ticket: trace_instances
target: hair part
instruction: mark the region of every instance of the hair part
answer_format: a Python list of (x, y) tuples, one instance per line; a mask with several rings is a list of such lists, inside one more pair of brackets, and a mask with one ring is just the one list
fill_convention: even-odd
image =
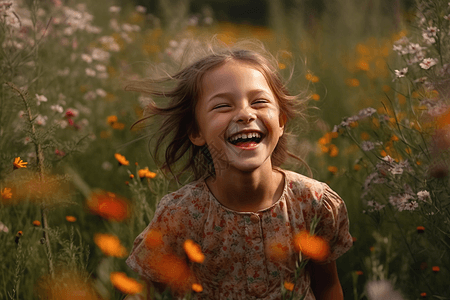
[[(298, 115), (303, 116), (303, 112), (306, 107), (305, 102), (299, 94), (294, 96), (289, 93), (285, 83), (278, 70), (278, 63), (275, 57), (268, 52), (260, 42), (246, 41), (234, 45), (233, 47), (215, 46), (211, 44), (206, 49), (206, 53), (197, 50), (195, 54), (200, 54), (200, 57), (186, 57), (192, 62), (173, 75), (167, 75), (161, 78), (155, 79), (137, 80), (130, 83), (124, 89), (128, 91), (137, 91), (158, 98), (169, 98), (169, 103), (165, 106), (159, 106), (152, 100), (145, 109), (145, 115), (141, 119), (134, 123), (132, 127), (145, 120), (155, 116), (161, 116), (163, 119), (158, 131), (158, 138), (155, 145), (154, 152), (155, 162), (159, 165), (161, 164), (158, 158), (161, 148), (167, 142), (162, 168), (167, 170), (177, 177), (189, 169), (193, 171), (194, 178), (198, 179), (208, 173), (214, 175), (215, 173), (210, 154), (206, 146), (199, 147), (193, 144), (189, 138), (191, 134), (198, 133), (199, 128), (196, 119), (195, 108), (202, 91), (201, 86), (203, 78), (206, 73), (231, 61), (244, 63), (249, 65), (262, 73), (278, 102), (281, 117), (285, 119), (286, 123)], [(288, 141), (286, 132), (280, 138), (271, 156), (273, 166), (280, 166), (289, 156), (301, 161), (307, 168), (310, 174), (312, 173), (307, 164), (301, 159), (288, 151)], [(179, 172), (175, 175), (172, 168), (185, 156), (187, 161)], [(175, 83), (175, 87), (164, 88), (168, 83)], [(293, 73), (291, 72), (289, 80)]]

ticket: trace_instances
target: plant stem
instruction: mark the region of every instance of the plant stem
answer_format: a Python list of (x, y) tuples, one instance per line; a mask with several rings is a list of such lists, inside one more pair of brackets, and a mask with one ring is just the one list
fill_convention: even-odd
[[(22, 91), (12, 83), (8, 82), (6, 84), (12, 89), (18, 93), (23, 102), (25, 106), (28, 119), (29, 123), (31, 127), (31, 132), (33, 143), (35, 144), (37, 171), (39, 177), (39, 181), (42, 182), (44, 179), (44, 157), (43, 150), (41, 144), (37, 140), (36, 131), (33, 120), (31, 109), (26, 99), (24, 92)], [(49, 235), (48, 220), (47, 218), (48, 210), (45, 203), (41, 203), (41, 213), (43, 233), (43, 238), (45, 242), (47, 252), (49, 272), (52, 278), (54, 278), (54, 271), (52, 257), (51, 245)]]

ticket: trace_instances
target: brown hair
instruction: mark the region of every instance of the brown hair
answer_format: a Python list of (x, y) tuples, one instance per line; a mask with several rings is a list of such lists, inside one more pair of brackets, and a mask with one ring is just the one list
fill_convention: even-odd
[[(157, 164), (159, 151), (165, 140), (169, 140), (162, 168), (166, 168), (173, 174), (173, 166), (188, 153), (187, 161), (178, 175), (189, 169), (193, 171), (195, 180), (208, 173), (214, 175), (214, 168), (209, 151), (206, 146), (201, 147), (193, 145), (188, 136), (198, 131), (198, 127), (195, 114), (195, 109), (198, 97), (201, 91), (201, 84), (203, 76), (209, 71), (230, 61), (241, 62), (252, 66), (263, 74), (278, 101), (281, 116), (286, 117), (286, 122), (302, 112), (305, 107), (304, 102), (299, 95), (290, 95), (278, 70), (278, 62), (260, 43), (245, 41), (230, 47), (222, 47), (217, 51), (211, 46), (207, 48), (207, 53), (202, 53), (201, 58), (196, 58), (194, 62), (173, 75), (168, 75), (158, 79), (143, 80), (133, 81), (124, 88), (128, 91), (136, 91), (153, 96), (171, 99), (167, 106), (159, 107), (152, 101), (146, 108), (146, 115), (136, 122), (133, 126), (155, 115), (163, 116), (163, 121), (158, 132), (159, 136), (157, 140), (154, 153)], [(287, 148), (288, 141), (285, 133), (280, 138), (271, 157), (273, 166), (279, 166), (290, 156), (300, 160), (307, 168), (311, 175), (310, 169), (303, 160), (289, 152)], [(164, 89), (163, 84), (172, 82), (176, 83), (175, 87)]]

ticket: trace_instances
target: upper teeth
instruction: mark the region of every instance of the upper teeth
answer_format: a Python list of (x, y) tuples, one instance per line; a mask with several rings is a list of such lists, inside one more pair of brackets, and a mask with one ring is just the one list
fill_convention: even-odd
[(261, 135), (259, 133), (255, 132), (251, 133), (243, 134), (238, 134), (230, 138), (230, 141), (234, 141), (240, 138), (243, 139), (251, 138), (258, 137), (256, 138), (261, 138)]

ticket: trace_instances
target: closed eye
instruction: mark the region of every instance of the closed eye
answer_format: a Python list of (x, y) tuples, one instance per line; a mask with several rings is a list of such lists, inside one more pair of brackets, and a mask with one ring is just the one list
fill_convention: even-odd
[(226, 104), (220, 104), (216, 106), (212, 109), (217, 109), (226, 107), (230, 107), (230, 105)]
[(264, 99), (257, 99), (259, 100), (255, 100), (252, 104), (257, 104), (268, 103), (268, 101)]

